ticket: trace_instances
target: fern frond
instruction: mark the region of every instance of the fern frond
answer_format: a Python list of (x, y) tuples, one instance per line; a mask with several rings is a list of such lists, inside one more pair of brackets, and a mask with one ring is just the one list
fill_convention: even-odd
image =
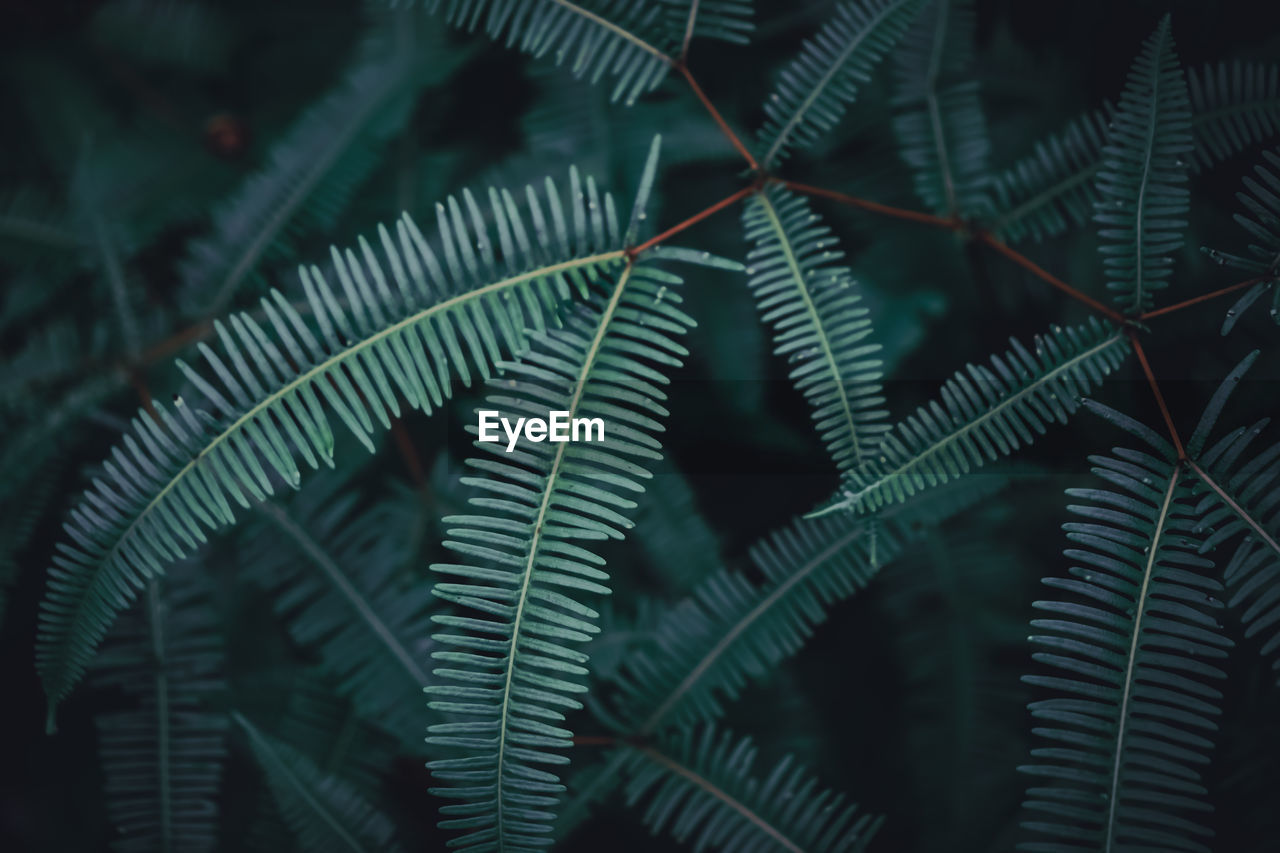
[(995, 177), (992, 187), (994, 214), (988, 230), (1008, 241), (1015, 242), (1028, 238), (1038, 241), (1064, 233), (1069, 227), (1081, 225), (1091, 220), (1098, 197), (1095, 178), (1100, 168), (1108, 121), (1107, 108), (1077, 117), (1058, 133), (1036, 144), (1033, 152)]
[(1222, 62), (1215, 65), (1210, 64), (1188, 71), (1188, 86), (1193, 115), (1194, 149), (1189, 158), (1194, 170), (1201, 171), (1253, 145), (1274, 138), (1280, 131), (1280, 66), (1237, 62)]
[(840, 470), (850, 469), (871, 458), (888, 428), (881, 381), (880, 344), (868, 340), (872, 333), (871, 324), (848, 268), (838, 264), (843, 257), (829, 226), (822, 224), (805, 199), (775, 184), (752, 196), (744, 208), (743, 220), (747, 238), (755, 243), (747, 257), (748, 282), (763, 320), (774, 326), (775, 354), (786, 356), (791, 364), (790, 377), (812, 406), (817, 429)]
[(350, 784), (322, 770), (309, 758), (257, 728), (240, 711), (232, 711), (231, 716), (245, 733), (254, 756), (263, 773), (286, 823), (294, 834), (302, 850), (397, 851), (402, 849), (394, 839), (394, 827), (389, 818), (374, 807)]
[(662, 582), (662, 588), (680, 595), (706, 577), (718, 566), (722, 548), (719, 538), (704, 517), (690, 483), (684, 475), (675, 470), (667, 470), (655, 474), (646, 486), (645, 492), (637, 498), (635, 543), (644, 554), (647, 565)]
[(430, 763), (436, 777), (454, 786), (436, 792), (461, 804), (444, 806), (442, 826), (467, 831), (457, 844), (471, 850), (535, 850), (545, 845), (560, 785), (555, 774), (540, 767), (565, 763), (570, 734), (562, 725), (565, 711), (578, 708), (587, 656), (576, 648), (597, 632), (596, 611), (577, 600), (582, 595), (608, 594), (602, 559), (578, 543), (621, 537), (635, 503), (624, 495), (640, 491), (660, 446), (653, 434), (662, 429), (665, 370), (678, 366), (685, 351), (673, 338), (693, 323), (679, 308), (680, 297), (669, 290), (680, 280), (641, 264), (628, 266), (618, 274), (605, 303), (590, 320), (572, 319), (563, 330), (547, 332), (520, 364), (511, 365), (486, 403), (504, 416), (543, 415), (549, 410), (569, 412), (568, 418), (602, 418), (607, 425), (603, 442), (533, 443), (523, 437), (512, 454), (492, 443), (476, 443), (501, 460), (473, 459), (474, 486), (493, 496), (473, 498), (472, 505), (490, 514), (454, 517), (446, 546), (477, 563), (435, 565), (432, 569), (459, 579), (435, 584), (435, 595), (484, 615), (434, 617), (452, 632), (436, 635), (437, 642), (460, 650), (436, 652), (438, 683), (430, 688), (433, 708), (466, 720), (432, 726), (430, 742), (467, 751), (467, 755)]
[(1122, 362), (1130, 347), (1125, 335), (1092, 318), (1088, 324), (1072, 328), (1057, 327), (1037, 338), (1031, 352), (1014, 339), (1009, 353), (991, 356), (990, 367), (971, 365), (956, 374), (941, 388), (940, 401), (924, 406), (888, 433), (874, 458), (846, 474), (840, 495), (819, 514), (843, 509), (864, 515), (965, 474), (1033, 442), (1051, 422), (1063, 423), (1079, 407), (1078, 398), (1097, 385)]
[(1215, 664), (1231, 645), (1212, 613), (1221, 606), (1221, 584), (1211, 575), (1212, 563), (1198, 555), (1197, 516), (1191, 483), (1171, 449), (1162, 441), (1155, 453), (1117, 448), (1112, 456), (1090, 456), (1094, 472), (1110, 485), (1102, 488), (1070, 489), (1067, 494), (1083, 502), (1068, 509), (1083, 520), (1064, 524), (1071, 546), (1064, 552), (1073, 563), (1069, 578), (1047, 577), (1045, 584), (1063, 593), (1062, 599), (1034, 603), (1047, 618), (1033, 620), (1035, 659), (1053, 673), (1024, 676), (1024, 681), (1055, 694), (1028, 706), (1041, 725), (1033, 732), (1050, 744), (1032, 750), (1033, 763), (1019, 769), (1044, 785), (1029, 788), (1025, 807), (1036, 816), (1023, 825), (1039, 839), (1023, 848), (1045, 851), (1147, 849), (1201, 851), (1211, 834), (1199, 818), (1208, 811), (1201, 771), (1212, 748), (1221, 694), (1211, 683), (1224, 675)]
[(895, 93), (891, 102), (896, 111), (893, 126), (902, 158), (914, 171), (916, 192), (933, 211), (944, 216), (982, 216), (988, 211), (990, 174), (988, 160), (991, 148), (977, 81), (964, 79), (972, 66), (975, 17), (970, 0), (930, 0), (895, 51)]
[(607, 74), (614, 82), (610, 99), (631, 104), (641, 95), (656, 88), (673, 65), (675, 59), (665, 48), (670, 42), (670, 29), (664, 25), (669, 8), (642, 0), (441, 0), (388, 0), (393, 7), (419, 5), (432, 14), (442, 9), (447, 23), (469, 32), (482, 29), (489, 38), (539, 58), (552, 53), (557, 65), (568, 65), (574, 76), (597, 83)]
[(750, 33), (754, 30), (752, 0), (662, 0), (670, 7), (666, 13), (666, 24), (674, 39), (680, 46), (680, 57), (684, 57), (692, 40), (698, 38), (712, 39), (740, 45), (749, 43)]
[(808, 147), (837, 124), (856, 95), (857, 86), (868, 80), (870, 71), (902, 38), (922, 5), (922, 0), (855, 0), (837, 5), (833, 15), (810, 40), (805, 41), (799, 55), (781, 71), (774, 93), (765, 102), (766, 122), (757, 135), (764, 152), (759, 162), (765, 170), (779, 163), (793, 150)]
[(120, 688), (137, 702), (136, 708), (100, 714), (96, 721), (105, 778), (107, 810), (119, 835), (111, 844), (117, 851), (212, 850), (218, 842), (218, 797), (222, 766), (226, 756), (227, 715), (213, 707), (225, 689), (222, 642), (201, 564), (187, 563), (165, 578), (148, 581), (144, 604), (120, 622), (106, 644), (93, 680), (99, 686)]
[(753, 776), (758, 751), (750, 739), (708, 726), (699, 731), (691, 730), (655, 745), (627, 746), (632, 756), (626, 767), (628, 805), (644, 804), (644, 819), (654, 833), (670, 831), (678, 842), (692, 844), (694, 851), (727, 850), (760, 853), (767, 851), (848, 851), (864, 849), (881, 825), (882, 818), (865, 813), (842, 795), (825, 788), (789, 755), (763, 776)]
[(1107, 143), (1103, 150), (1104, 168), (1098, 173), (1095, 221), (1099, 222), (1100, 250), (1108, 276), (1107, 287), (1127, 313), (1140, 313), (1151, 308), (1154, 292), (1165, 288), (1173, 267), (1173, 254), (1182, 246), (1190, 196), (1185, 186), (1189, 170), (1186, 158), (1192, 149), (1191, 108), (1186, 84), (1176, 55), (1167, 15), (1135, 59), (1107, 134)]
[(410, 527), (388, 502), (362, 511), (358, 492), (343, 488), (343, 478), (332, 477), (311, 482), (287, 507), (268, 502), (257, 507), (261, 519), (247, 535), (242, 563), (251, 579), (271, 586), (273, 604), (299, 646), (317, 649), (325, 670), (337, 679), (339, 693), (350, 697), (362, 717), (397, 735), (403, 743), (418, 750), (423, 729), (419, 697), (429, 680), (426, 664), (430, 647), (430, 585), (404, 576)]
[(1244, 177), (1245, 190), (1235, 195), (1248, 213), (1236, 213), (1233, 218), (1254, 241), (1248, 245), (1245, 253), (1237, 254), (1201, 247), (1217, 264), (1241, 270), (1258, 279), (1257, 283), (1246, 291), (1228, 311), (1222, 327), (1222, 334), (1229, 333), (1242, 314), (1265, 293), (1275, 290), (1271, 312), (1272, 319), (1280, 325), (1280, 290), (1274, 287), (1280, 277), (1280, 150), (1261, 152), (1265, 165), (1255, 165), (1253, 177)]
[(315, 267), (300, 272), (314, 321), (309, 325), (277, 290), (262, 302), (269, 329), (243, 313), (215, 325), (222, 355), (203, 343), (200, 348), (216, 379), (208, 379), (179, 361), (196, 400), (156, 406), (156, 418), (141, 412), (72, 516), (52, 569), (37, 642), (37, 665), (53, 710), (77, 681), (111, 620), (164, 565), (193, 551), (211, 531), (234, 522), (233, 503), (246, 508), (275, 492), (274, 477), (297, 486), (301, 479), (296, 454), (313, 468), (331, 463), (333, 435), (324, 404), (372, 451), (375, 420), (387, 429), (401, 397), (427, 413), (452, 394), (451, 375), (469, 384), (474, 369), (486, 378), (503, 352), (517, 353), (526, 347), (526, 328), (543, 328), (548, 312), (595, 279), (624, 263), (625, 253), (612, 199), (571, 169), (571, 195), (567, 206), (549, 179), (544, 201), (528, 187), (528, 215), (520, 213), (510, 193), (489, 192), (495, 229), (484, 225), (478, 204), (469, 192), (438, 207), (439, 243), (435, 251), (407, 216), (396, 225), (396, 241), (384, 227), (379, 230), (383, 259), (361, 238), (360, 253), (332, 251), (339, 287), (333, 287)]
[[(459, 60), (458, 54), (424, 50), (425, 45), (405, 44), (388, 25), (376, 28), (358, 48), (356, 59), (335, 88), (307, 110), (270, 150), (266, 166), (246, 178), (236, 190), (212, 209), (212, 233), (192, 243), (180, 265), (182, 302), (191, 316), (216, 315), (233, 302), (245, 282), (264, 282), (264, 264), (294, 260), (299, 238), (331, 230), (352, 195), (381, 162), (383, 145), (407, 120), (417, 92), (431, 81), (449, 73)], [(429, 52), (431, 63), (420, 57)]]

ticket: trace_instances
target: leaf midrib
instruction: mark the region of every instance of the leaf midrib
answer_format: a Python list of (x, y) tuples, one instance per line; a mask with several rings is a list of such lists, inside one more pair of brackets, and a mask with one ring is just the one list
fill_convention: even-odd
[(1145, 196), (1148, 188), (1153, 161), (1155, 140), (1158, 123), (1160, 92), (1160, 58), (1167, 35), (1167, 27), (1160, 33), (1160, 43), (1153, 52), (1153, 62), (1155, 66), (1152, 77), (1147, 140), (1145, 146), (1143, 167), (1135, 211), (1135, 285), (1134, 300), (1131, 310), (1138, 312), (1143, 311), (1144, 275), (1144, 265), (1143, 246), (1145, 211)]

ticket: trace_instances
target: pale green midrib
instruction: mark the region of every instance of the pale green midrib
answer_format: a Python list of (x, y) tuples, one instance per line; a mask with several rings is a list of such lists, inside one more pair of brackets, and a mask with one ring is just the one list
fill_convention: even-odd
[(1144, 203), (1153, 163), (1155, 140), (1158, 122), (1160, 93), (1160, 76), (1159, 59), (1167, 34), (1167, 30), (1161, 34), (1160, 44), (1154, 52), (1156, 66), (1152, 76), (1152, 91), (1150, 103), (1148, 131), (1143, 166), (1135, 212), (1135, 253), (1134, 298), (1131, 310), (1137, 312), (1143, 311), (1143, 296), (1144, 290), (1143, 225), (1145, 217)]
[(49, 225), (13, 216), (0, 216), (0, 238), (19, 240), (30, 243), (36, 243), (51, 249), (78, 249), (85, 248), (85, 243), (70, 233)]
[(379, 640), (384, 648), (408, 674), (416, 690), (428, 684), (428, 678), (392, 631), (375, 611), (363, 595), (350, 582), (339, 565), (325, 553), (312, 536), (279, 507), (269, 503), (260, 505), (259, 509), (293, 540), (299, 549), (317, 565), (336, 589), (341, 594)]
[(950, 11), (950, 0), (938, 0), (938, 17), (929, 67), (926, 76), (926, 102), (947, 203), (948, 213), (954, 217), (958, 212), (958, 205), (952, 172), (948, 154), (937, 89), (940, 65), (945, 44), (947, 23)]
[[(534, 567), (542, 542), (544, 521), (554, 493), (568, 442), (561, 442), (548, 472), (531, 539), (514, 615), (508, 659), (501, 695), (497, 760), (497, 778), (495, 786), (496, 826), (496, 842), (499, 853), (506, 849), (503, 815), (505, 792), (503, 774), (511, 700), (511, 694), (522, 624)], [(588, 378), (622, 294), (629, 280), (633, 268), (630, 261), (620, 275), (611, 298), (601, 314), (597, 331), (585, 355), (583, 366), (567, 411), (570, 421), (577, 415)]]
[(848, 505), (855, 505), (870, 492), (880, 488), (886, 483), (953, 442), (1062, 373), (1122, 340), (1124, 336), (1121, 331), (1116, 331), (1099, 343), (1069, 359), (1002, 400), (975, 419), (931, 444), (921, 452), (913, 455), (892, 471), (879, 476), (872, 482), (824, 512)]
[(804, 274), (792, 249), (789, 237), (767, 193), (758, 193), (757, 197), (763, 206), (778, 239), (793, 280), (806, 308), (818, 337), (832, 379), (836, 386), (842, 409), (842, 413), (850, 435), (854, 452), (854, 465), (862, 461), (863, 449), (848, 393), (821, 316), (809, 293)]
[(692, 689), (710, 668), (747, 629), (827, 560), (843, 549), (865, 531), (865, 527), (857, 526), (821, 551), (774, 589), (725, 633), (712, 649), (707, 652), (662, 703), (639, 728), (637, 734), (646, 736), (652, 733), (676, 704)]
[(1123, 748), (1127, 725), (1128, 707), (1130, 700), (1142, 623), (1148, 598), (1147, 594), (1161, 541), (1180, 473), (1180, 468), (1175, 466), (1170, 476), (1169, 485), (1164, 496), (1153, 534), (1137, 602), (1137, 608), (1122, 690), (1122, 696), (1117, 726), (1116, 744), (1108, 796), (1108, 812), (1105, 830), (1105, 853), (1109, 853), (1113, 849), (1115, 825), (1119, 803), (1119, 779), (1122, 767)]
[(343, 841), (353, 850), (363, 853), (365, 848), (347, 830), (314, 796), (294, 772), (277, 754), (274, 748), (262, 735), (239, 711), (233, 710), (231, 716), (245, 731), (258, 748), (257, 754), (264, 755), (277, 771), (307, 805), (327, 824), (333, 829), (335, 835)]
[(690, 43), (692, 39), (700, 4), (700, 0), (692, 0), (683, 38), (681, 46), (681, 57), (682, 61), (686, 57)]
[(651, 746), (631, 746), (639, 750), (651, 760), (688, 780), (709, 794), (727, 805), (757, 827), (790, 853), (804, 853), (803, 849), (753, 810), (712, 782), (690, 768), (660, 752)]
[[(659, 49), (622, 27), (568, 0), (550, 0), (555, 4), (617, 35), (658, 58), (668, 65), (673, 65), (673, 60)], [(526, 3), (533, 0), (525, 0)]]
[(884, 19), (913, 0), (900, 0), (896, 3), (888, 5), (870, 21), (859, 36), (851, 41), (838, 57), (785, 124), (761, 161), (763, 167), (768, 168), (781, 149), (788, 136), (792, 133), (823, 91), (830, 85), (836, 74), (871, 33), (875, 32)]
[(403, 72), (411, 66), (402, 61), (394, 66), (372, 98), (368, 96), (356, 113), (331, 140), (325, 150), (311, 161), (312, 165), (294, 185), (282, 203), (276, 206), (265, 224), (259, 229), (225, 278), (205, 310), (205, 314), (215, 314), (221, 311), (241, 281), (256, 265), (258, 259), (292, 217), (296, 210), (312, 192), (388, 98), (398, 87)]
[(165, 641), (162, 618), (163, 614), (158, 579), (152, 579), (148, 584), (148, 616), (152, 647), (156, 701), (157, 782), (159, 790), (161, 849), (167, 853), (172, 849), (172, 818), (171, 771), (169, 697), (165, 653)]
[[(174, 476), (122, 532), (106, 555), (98, 563), (99, 567), (112, 562), (124, 543), (129, 540), (142, 522), (160, 503), (176, 485), (206, 457), (246, 423), (313, 378), (368, 347), (409, 326), (482, 296), (535, 279), (558, 274), (571, 269), (605, 263), (625, 257), (625, 250), (615, 250), (538, 268), (462, 294), (431, 306), (387, 327), (304, 372), (254, 406), (217, 436)], [(67, 622), (70, 626), (78, 624), (80, 611), (90, 598), (94, 584), (87, 584), (76, 606), (75, 617)], [(50, 696), (60, 700), (70, 688), (59, 684), (58, 691), (50, 691)], [(69, 635), (62, 640), (65, 649), (71, 639)], [(65, 662), (55, 669), (66, 670)]]

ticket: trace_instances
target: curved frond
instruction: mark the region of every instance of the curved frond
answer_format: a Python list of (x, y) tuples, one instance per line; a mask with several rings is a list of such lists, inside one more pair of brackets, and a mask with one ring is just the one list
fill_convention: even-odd
[(1254, 63), (1222, 62), (1215, 65), (1210, 64), (1188, 71), (1188, 86), (1193, 115), (1194, 150), (1189, 157), (1194, 170), (1201, 171), (1253, 145), (1273, 138), (1280, 133), (1280, 66)]
[(759, 162), (765, 170), (782, 161), (791, 151), (809, 146), (836, 125), (855, 96), (858, 85), (868, 80), (870, 71), (903, 37), (924, 0), (854, 0), (837, 5), (832, 16), (811, 39), (804, 42), (800, 54), (781, 71), (774, 92), (765, 103), (766, 122), (757, 135), (764, 150)]
[(690, 43), (695, 38), (713, 39), (740, 45), (747, 44), (754, 25), (752, 21), (753, 11), (753, 0), (668, 0), (668, 5), (666, 25), (680, 45), (680, 56), (686, 54)]
[(654, 745), (626, 746), (632, 757), (623, 771), (629, 776), (626, 791), (629, 806), (643, 805), (645, 821), (654, 833), (669, 831), (679, 842), (692, 844), (694, 851), (731, 850), (737, 853), (849, 851), (864, 849), (879, 828), (883, 818), (864, 813), (844, 796), (824, 787), (790, 756), (785, 757), (764, 776), (753, 775), (758, 751), (750, 739), (708, 726), (699, 731), (691, 730)]
[(888, 427), (881, 381), (880, 345), (868, 340), (872, 333), (868, 310), (860, 305), (860, 297), (849, 269), (839, 264), (843, 256), (829, 227), (820, 223), (805, 199), (775, 184), (752, 196), (744, 208), (743, 220), (747, 238), (755, 244), (748, 254), (748, 282), (763, 319), (774, 327), (775, 353), (786, 357), (793, 366), (789, 375), (813, 408), (813, 419), (838, 468), (846, 471), (872, 457)]
[(257, 728), (240, 712), (232, 711), (232, 718), (246, 734), (254, 756), (264, 775), (284, 819), (303, 850), (337, 850), (370, 853), (377, 851), (398, 851), (402, 849), (394, 839), (394, 827), (389, 818), (374, 807), (349, 783), (323, 770), (303, 754)]
[(972, 70), (975, 21), (971, 0), (931, 0), (906, 34), (899, 49), (895, 50), (894, 129), (903, 159), (914, 172), (916, 192), (931, 210), (943, 216), (982, 216), (990, 209), (990, 142), (977, 81), (965, 78)]
[(840, 495), (819, 513), (845, 509), (864, 515), (965, 474), (1033, 442), (1051, 422), (1064, 423), (1079, 406), (1078, 398), (1097, 385), (1122, 362), (1130, 347), (1125, 335), (1092, 318), (1088, 324), (1071, 328), (1056, 327), (1048, 334), (1037, 337), (1032, 351), (1013, 339), (1009, 353), (991, 356), (990, 367), (970, 365), (944, 384), (939, 401), (923, 406), (886, 436), (875, 458), (846, 474)]
[(1243, 181), (1245, 190), (1235, 195), (1247, 212), (1234, 214), (1234, 219), (1254, 242), (1249, 243), (1244, 253), (1236, 254), (1202, 247), (1217, 264), (1241, 270), (1257, 279), (1256, 283), (1243, 294), (1228, 311), (1222, 327), (1223, 334), (1229, 333), (1242, 314), (1255, 302), (1269, 291), (1274, 291), (1271, 318), (1280, 325), (1280, 288), (1274, 287), (1280, 278), (1280, 150), (1262, 152), (1263, 164), (1256, 165), (1253, 172), (1256, 177), (1246, 176)]
[(142, 606), (121, 621), (106, 644), (93, 680), (96, 685), (120, 688), (138, 703), (134, 708), (100, 714), (97, 719), (99, 747), (105, 776), (107, 810), (119, 834), (111, 846), (118, 851), (182, 850), (205, 851), (214, 849), (218, 841), (218, 794), (226, 748), (227, 715), (212, 707), (225, 689), (222, 640), (202, 575), (204, 566), (192, 562), (164, 579), (150, 580)]
[(442, 0), (388, 0), (393, 7), (419, 5), (432, 13), (443, 10), (444, 19), (451, 25), (470, 32), (481, 28), (488, 37), (536, 57), (554, 56), (557, 65), (567, 65), (575, 76), (597, 83), (608, 74), (613, 83), (611, 99), (631, 104), (641, 95), (657, 87), (675, 61), (666, 48), (672, 41), (666, 4), (637, 0)]
[(612, 199), (572, 170), (568, 204), (548, 179), (545, 200), (527, 189), (528, 214), (520, 213), (511, 194), (489, 191), (494, 226), (486, 226), (470, 192), (437, 207), (440, 239), (435, 250), (407, 216), (397, 223), (395, 241), (385, 227), (379, 230), (383, 259), (362, 238), (359, 253), (332, 251), (338, 282), (332, 286), (316, 267), (300, 271), (313, 321), (308, 324), (278, 290), (262, 301), (267, 328), (242, 312), (215, 326), (221, 352), (200, 345), (213, 379), (179, 362), (196, 398), (155, 405), (156, 418), (141, 412), (72, 516), (54, 562), (40, 622), (36, 662), (52, 708), (71, 691), (114, 615), (131, 601), (145, 581), (204, 542), (207, 532), (234, 523), (233, 504), (246, 508), (274, 493), (280, 480), (296, 486), (301, 480), (298, 455), (312, 468), (331, 463), (334, 439), (329, 417), (335, 414), (372, 452), (375, 422), (387, 429), (403, 398), (413, 407), (430, 413), (452, 394), (452, 376), (469, 384), (473, 369), (486, 378), (503, 353), (519, 353), (526, 345), (526, 328), (544, 328), (548, 313), (595, 279), (624, 264), (625, 253)]
[(1063, 525), (1071, 545), (1064, 553), (1073, 563), (1069, 578), (1049, 577), (1043, 582), (1063, 595), (1059, 599), (1034, 603), (1045, 616), (1033, 621), (1035, 659), (1046, 671), (1023, 680), (1054, 695), (1028, 706), (1039, 725), (1033, 733), (1048, 744), (1032, 750), (1032, 763), (1019, 769), (1037, 779), (1024, 805), (1032, 815), (1024, 825), (1038, 839), (1023, 848), (1042, 851), (1147, 849), (1205, 851), (1210, 832), (1201, 821), (1208, 808), (1201, 772), (1214, 743), (1221, 692), (1211, 684), (1225, 674), (1215, 665), (1231, 646), (1215, 616), (1221, 591), (1210, 562), (1199, 555), (1198, 521), (1191, 482), (1167, 446), (1152, 453), (1118, 448), (1112, 456), (1090, 456), (1094, 472), (1109, 484), (1104, 487), (1067, 490), (1082, 503), (1068, 507), (1080, 520)]
[(1187, 157), (1193, 148), (1191, 130), (1191, 107), (1185, 80), (1176, 55), (1167, 15), (1146, 42), (1132, 67), (1107, 134), (1103, 152), (1104, 168), (1098, 173), (1095, 221), (1099, 223), (1100, 250), (1108, 276), (1107, 287), (1127, 313), (1140, 313), (1152, 307), (1154, 292), (1165, 288), (1173, 266), (1173, 256), (1183, 243), (1189, 204)]
[(330, 478), (322, 483), (314, 481), (286, 506), (268, 502), (257, 507), (261, 519), (247, 535), (242, 568), (253, 581), (271, 586), (273, 603), (298, 645), (318, 650), (323, 667), (338, 681), (338, 691), (352, 700), (359, 714), (418, 750), (424, 728), (419, 698), (428, 681), (431, 600), (429, 583), (404, 576), (410, 530), (408, 520), (389, 502), (362, 509), (358, 492), (343, 488), (342, 478)]

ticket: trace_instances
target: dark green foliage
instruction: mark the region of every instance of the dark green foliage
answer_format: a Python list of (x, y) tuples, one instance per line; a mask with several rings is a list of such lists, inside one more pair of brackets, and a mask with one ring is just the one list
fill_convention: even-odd
[(1274, 290), (1271, 318), (1280, 325), (1280, 289), (1275, 289), (1276, 278), (1280, 276), (1280, 154), (1263, 150), (1262, 156), (1266, 165), (1255, 165), (1254, 176), (1244, 178), (1245, 191), (1236, 196), (1247, 212), (1235, 214), (1234, 219), (1252, 240), (1247, 247), (1247, 254), (1236, 254), (1205, 248), (1205, 252), (1219, 264), (1252, 274), (1254, 282), (1228, 311), (1222, 327), (1223, 334), (1230, 332), (1244, 312), (1261, 297)]

